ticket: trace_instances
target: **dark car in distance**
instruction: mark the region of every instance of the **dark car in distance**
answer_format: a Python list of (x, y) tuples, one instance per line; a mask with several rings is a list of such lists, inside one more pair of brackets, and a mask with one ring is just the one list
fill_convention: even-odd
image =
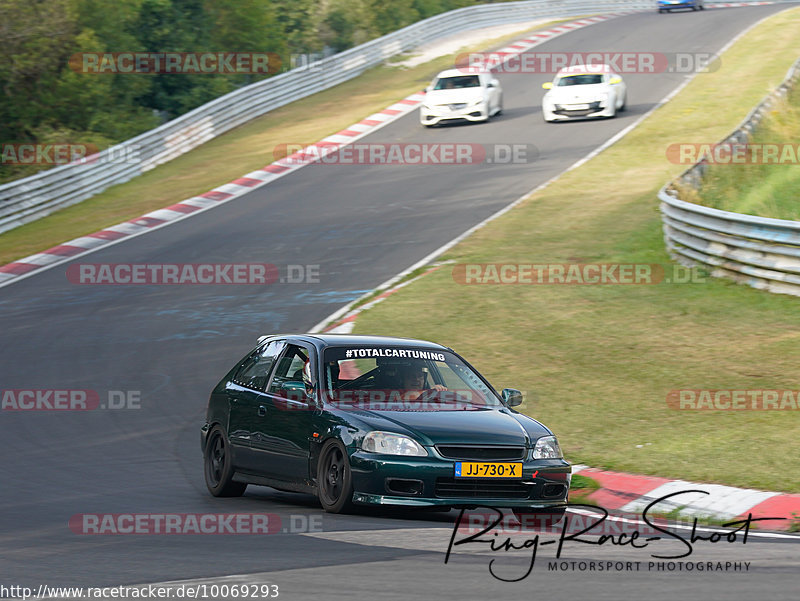
[(552, 432), (541, 423), (512, 409), (523, 401), (519, 390), (505, 389), (499, 394), (477, 371), (451, 349), (426, 341), (385, 337), (325, 334), (261, 336), (257, 347), (240, 360), (212, 390), (201, 437), (207, 487), (213, 496), (241, 496), (248, 485), (264, 485), (281, 490), (315, 494), (326, 512), (342, 512), (358, 505), (452, 508), (486, 506), (510, 508), (519, 515), (537, 514), (563, 515), (572, 473)]

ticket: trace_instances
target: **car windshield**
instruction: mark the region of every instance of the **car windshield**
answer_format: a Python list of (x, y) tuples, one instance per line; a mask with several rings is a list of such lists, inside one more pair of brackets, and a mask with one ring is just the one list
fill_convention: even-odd
[(445, 77), (438, 79), (433, 89), (435, 90), (456, 89), (480, 87), (480, 79), (478, 75), (466, 75), (464, 76)]
[(453, 353), (400, 347), (330, 347), (324, 351), (324, 386), (328, 402), (344, 408), (396, 411), (437, 411), (472, 410), (503, 406), (499, 398), (481, 378)]
[(578, 75), (573, 75), (565, 76), (559, 79), (557, 86), (561, 87), (566, 86), (599, 84), (603, 83), (603, 74), (580, 74)]

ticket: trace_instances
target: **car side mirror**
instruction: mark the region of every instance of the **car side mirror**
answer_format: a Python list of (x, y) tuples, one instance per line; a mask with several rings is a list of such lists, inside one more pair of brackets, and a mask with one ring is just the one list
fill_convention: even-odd
[(552, 89), (553, 85), (553, 83), (551, 82), (546, 82), (542, 84), (542, 88), (545, 89)]
[(619, 77), (612, 77), (610, 80), (610, 84), (618, 84), (622, 82), (622, 79)]
[(519, 406), (523, 401), (523, 397), (521, 392), (516, 389), (506, 388), (501, 391), (501, 396), (506, 405), (510, 407)]

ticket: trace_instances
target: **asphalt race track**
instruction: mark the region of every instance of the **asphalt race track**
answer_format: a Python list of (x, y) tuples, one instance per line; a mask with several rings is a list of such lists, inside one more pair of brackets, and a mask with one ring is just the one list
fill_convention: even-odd
[[(599, 599), (797, 599), (800, 553), (796, 541), (751, 537), (746, 544), (698, 543), (690, 561), (751, 562), (747, 572), (610, 571), (547, 571), (554, 547), (543, 547), (531, 576), (513, 584), (494, 579), (487, 570), (493, 554), (484, 549), (456, 551), (446, 566), (443, 559), (457, 512), (325, 515), (314, 498), (251, 487), (241, 499), (214, 499), (204, 488), (199, 436), (209, 391), (226, 370), (252, 347), (258, 334), (305, 330), (572, 164), (644, 114), (686, 78), (683, 73), (627, 74), (628, 110), (613, 120), (545, 125), (539, 107), (545, 75), (499, 75), (505, 94), (505, 113), (488, 124), (423, 129), (413, 112), (360, 142), (515, 144), (535, 145), (535, 159), (527, 163), (423, 166), (309, 166), (223, 206), (84, 257), (81, 263), (263, 263), (319, 265), (319, 282), (265, 286), (82, 286), (68, 283), (63, 265), (0, 289), (1, 389), (85, 389), (99, 391), (103, 401), (110, 391), (123, 391), (140, 400), (140, 409), (54, 412), (0, 412), (0, 581), (25, 586), (106, 586), (242, 575), (226, 582), (278, 584), (282, 599), (414, 599), (525, 599), (583, 597)], [(714, 52), (753, 22), (786, 8), (785, 4), (660, 15), (654, 11), (620, 17), (566, 34), (538, 47), (536, 51)], [(245, 535), (81, 535), (69, 530), (70, 516), (87, 513), (228, 513), (267, 512), (282, 531), (271, 536)], [(563, 558), (652, 562), (649, 552), (606, 544), (601, 548), (576, 543), (565, 550)], [(530, 554), (517, 551), (515, 559), (499, 557), (496, 567), (521, 576)]]

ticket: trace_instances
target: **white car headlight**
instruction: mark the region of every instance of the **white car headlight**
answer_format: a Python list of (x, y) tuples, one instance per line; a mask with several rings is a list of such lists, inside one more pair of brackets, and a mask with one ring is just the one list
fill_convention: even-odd
[(479, 98), (474, 100), (469, 103), (470, 106), (478, 105), (482, 104), (486, 102), (485, 99), (481, 98)]
[(533, 459), (555, 459), (563, 457), (560, 447), (555, 436), (545, 436), (537, 439), (533, 452)]
[(418, 443), (409, 437), (393, 433), (380, 431), (372, 431), (365, 436), (361, 446), (364, 451), (376, 453), (395, 455), (414, 456), (427, 456), (427, 451)]

